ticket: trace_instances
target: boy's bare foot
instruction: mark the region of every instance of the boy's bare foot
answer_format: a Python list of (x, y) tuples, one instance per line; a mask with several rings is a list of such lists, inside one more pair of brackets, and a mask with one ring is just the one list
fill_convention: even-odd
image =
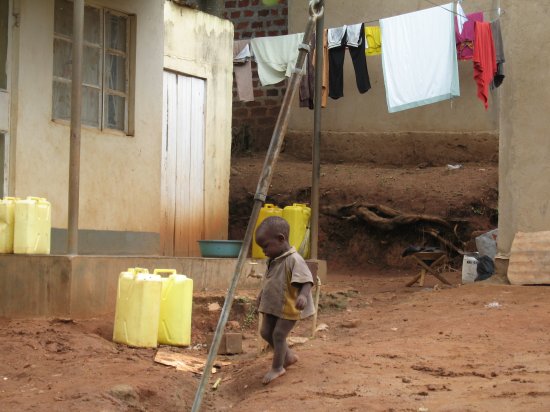
[(261, 382), (265, 385), (269, 383), (275, 379), (285, 374), (286, 370), (282, 368), (278, 370), (276, 369), (272, 369), (266, 374), (264, 376)]
[(299, 361), (299, 357), (293, 352), (289, 350), (287, 350), (287, 351), (284, 362), (283, 367), (286, 368), (291, 365)]

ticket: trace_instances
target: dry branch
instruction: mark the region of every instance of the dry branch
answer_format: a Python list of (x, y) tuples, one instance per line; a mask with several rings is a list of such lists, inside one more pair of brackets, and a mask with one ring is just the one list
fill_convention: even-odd
[(382, 230), (389, 231), (393, 230), (400, 226), (409, 225), (417, 223), (426, 223), (450, 228), (451, 226), (446, 220), (437, 216), (421, 214), (416, 214), (404, 213), (385, 205), (352, 203), (345, 205), (335, 205), (327, 206), (322, 209), (322, 213), (331, 216), (347, 220), (359, 219), (372, 226)]

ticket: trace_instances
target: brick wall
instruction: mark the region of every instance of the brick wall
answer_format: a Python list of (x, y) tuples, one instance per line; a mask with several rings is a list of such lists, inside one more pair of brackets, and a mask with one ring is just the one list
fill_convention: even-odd
[[(265, 150), (269, 144), (286, 88), (286, 82), (282, 82), (276, 85), (262, 87), (259, 82), (256, 63), (252, 61), (253, 83), (255, 100), (251, 102), (238, 101), (235, 82), (233, 86), (233, 152), (237, 153), (252, 150)], [(225, 0), (225, 10), (224, 17), (228, 19), (234, 23), (236, 40), (257, 37), (274, 36), (288, 34), (288, 0), (280, 0), (273, 6), (264, 5), (261, 0)]]

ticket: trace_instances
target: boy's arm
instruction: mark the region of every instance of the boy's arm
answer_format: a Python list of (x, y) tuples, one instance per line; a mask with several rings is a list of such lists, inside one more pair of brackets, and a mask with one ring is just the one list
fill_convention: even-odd
[(306, 306), (308, 297), (310, 293), (313, 284), (308, 282), (307, 283), (299, 284), (300, 292), (298, 297), (297, 297), (295, 305), (296, 309), (303, 310)]

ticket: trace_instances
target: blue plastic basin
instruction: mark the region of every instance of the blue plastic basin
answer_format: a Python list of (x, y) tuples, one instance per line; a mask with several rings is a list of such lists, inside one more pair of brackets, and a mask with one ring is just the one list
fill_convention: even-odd
[(232, 258), (238, 257), (242, 246), (243, 240), (200, 240), (198, 241), (202, 257)]

